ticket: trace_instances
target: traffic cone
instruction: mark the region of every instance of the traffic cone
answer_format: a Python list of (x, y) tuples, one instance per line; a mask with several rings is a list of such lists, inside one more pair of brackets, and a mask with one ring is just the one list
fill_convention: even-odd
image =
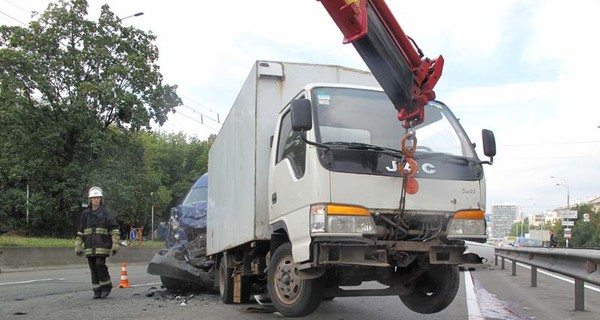
[(120, 279), (120, 283), (118, 286), (118, 288), (131, 288), (131, 286), (129, 284), (126, 268), (126, 264), (124, 261), (122, 264), (121, 276)]

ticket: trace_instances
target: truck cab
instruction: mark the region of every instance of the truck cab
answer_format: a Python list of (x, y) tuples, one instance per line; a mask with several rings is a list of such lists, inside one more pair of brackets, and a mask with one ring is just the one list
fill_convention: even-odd
[[(274, 245), (289, 243), (290, 255), (271, 265), (273, 284), (269, 287), (282, 297), (281, 307), (293, 300), (287, 293), (298, 291), (297, 281), (289, 281), (285, 264), (291, 258), (298, 266), (298, 279), (313, 279), (314, 285), (326, 283), (320, 290), (328, 297), (365, 294), (359, 290), (343, 290), (339, 287), (358, 285), (365, 281), (377, 281), (389, 287), (376, 294), (398, 294), (408, 307), (417, 312), (428, 313), (440, 311), (452, 301), (458, 287), (458, 265), (479, 262), (470, 254), (465, 254), (464, 240), (483, 242), (487, 239), (484, 215), (485, 205), (485, 180), (482, 165), (472, 143), (458, 121), (446, 105), (438, 101), (431, 101), (425, 107), (425, 121), (413, 128), (418, 142), (412, 156), (418, 165), (414, 177), (418, 183), (418, 191), (413, 194), (403, 193), (403, 162), (407, 156), (401, 148), (401, 139), (407, 133), (395, 117), (393, 105), (380, 88), (332, 84), (309, 84), (280, 113), (272, 151), (269, 186), (270, 203), (269, 216), (275, 237)], [(411, 287), (419, 277), (433, 278), (446, 289), (435, 292), (421, 292)], [(493, 155), (494, 143), (492, 134), (486, 131), (483, 138), (487, 155)]]

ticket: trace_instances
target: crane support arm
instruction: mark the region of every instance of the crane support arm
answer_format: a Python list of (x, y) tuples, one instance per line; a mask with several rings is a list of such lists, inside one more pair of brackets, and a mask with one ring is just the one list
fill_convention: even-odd
[(398, 118), (406, 127), (424, 122), (424, 107), (427, 102), (435, 99), (434, 88), (442, 73), (444, 60), (441, 55), (435, 59), (423, 58), (411, 40), (404, 32), (394, 17), (384, 0), (320, 0), (344, 36), (344, 43), (352, 43), (398, 111)]

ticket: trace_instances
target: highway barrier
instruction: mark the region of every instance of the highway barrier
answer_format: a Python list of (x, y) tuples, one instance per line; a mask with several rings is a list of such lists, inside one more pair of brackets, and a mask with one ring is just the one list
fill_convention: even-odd
[[(74, 266), (72, 267), (87, 266), (87, 258), (76, 256), (73, 248), (61, 247), (0, 247), (0, 272), (22, 271), (38, 269)], [(121, 247), (117, 254), (108, 258), (106, 263), (120, 265), (124, 262), (129, 263), (149, 263), (154, 255), (161, 248), (141, 247)]]
[(563, 275), (574, 279), (575, 311), (584, 311), (584, 286), (586, 282), (596, 285), (600, 285), (600, 272), (597, 267), (600, 262), (600, 250), (578, 249), (536, 248), (524, 248), (502, 247), (500, 248), (495, 248), (495, 265), (498, 266), (498, 258), (501, 257), (501, 269), (505, 269), (505, 259), (511, 260), (512, 264), (512, 276), (516, 275), (517, 262), (531, 266), (531, 287), (537, 287), (537, 269), (539, 268)]

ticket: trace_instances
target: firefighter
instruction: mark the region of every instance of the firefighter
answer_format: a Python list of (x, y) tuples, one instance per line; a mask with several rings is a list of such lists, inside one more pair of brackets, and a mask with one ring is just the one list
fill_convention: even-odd
[(101, 188), (97, 187), (91, 187), (88, 192), (89, 204), (87, 208), (82, 212), (79, 226), (75, 242), (75, 253), (79, 256), (86, 255), (91, 273), (92, 286), (94, 294), (93, 299), (106, 298), (112, 289), (112, 284), (106, 263), (106, 258), (111, 254), (113, 255), (117, 253), (120, 247), (119, 242), (119, 226), (112, 211), (103, 203), (103, 193)]

